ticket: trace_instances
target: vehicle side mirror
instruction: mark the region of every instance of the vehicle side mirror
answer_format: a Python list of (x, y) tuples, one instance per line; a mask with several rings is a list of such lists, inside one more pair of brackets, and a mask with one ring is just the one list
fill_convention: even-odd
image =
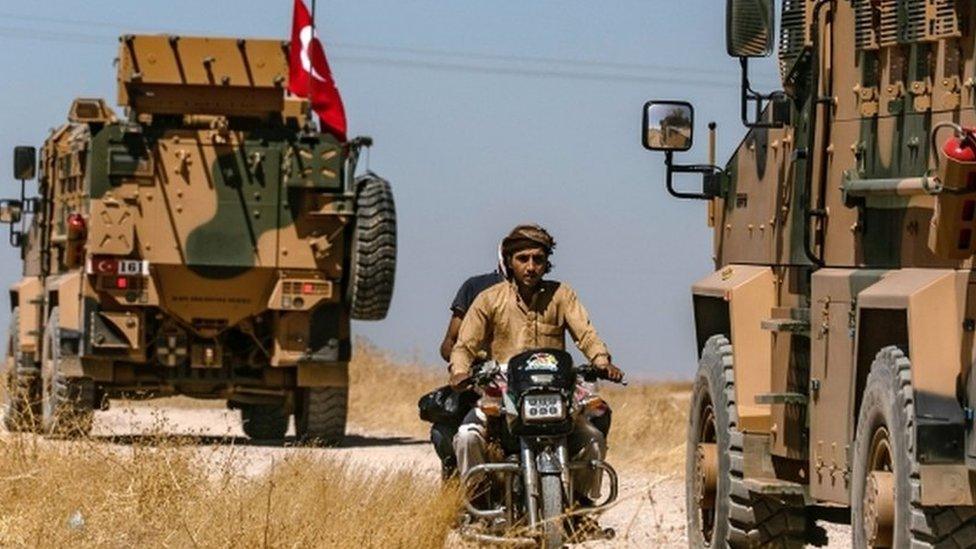
[[(654, 151), (661, 151), (665, 152), (666, 178), (666, 189), (672, 196), (682, 199), (712, 199), (721, 192), (724, 171), (714, 165), (714, 137), (715, 123), (710, 124), (710, 151), (708, 164), (693, 164), (683, 165), (674, 163), (674, 153), (687, 151), (693, 146), (694, 109), (690, 103), (678, 101), (657, 101), (653, 100), (646, 103), (643, 110), (642, 139), (644, 148)], [(703, 192), (686, 192), (675, 189), (673, 174), (701, 174), (704, 179)]]
[(772, 0), (727, 0), (726, 25), (726, 33), (727, 51), (730, 56), (740, 58), (767, 57), (772, 54), (774, 48), (775, 14)]
[(676, 151), (681, 152), (689, 150), (693, 144), (694, 118), (694, 110), (691, 104), (686, 102), (668, 101), (648, 101), (644, 107), (642, 133), (643, 145), (646, 149), (654, 151)]
[(36, 175), (36, 148), (28, 146), (19, 146), (14, 148), (14, 178), (22, 181), (27, 180), (33, 180)]
[(23, 210), (22, 202), (18, 200), (0, 200), (0, 223), (11, 224), (15, 224), (21, 221)]

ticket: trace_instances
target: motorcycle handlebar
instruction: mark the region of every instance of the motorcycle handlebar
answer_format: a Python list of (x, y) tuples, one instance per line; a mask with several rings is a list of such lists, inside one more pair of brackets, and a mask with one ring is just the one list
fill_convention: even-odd
[[(475, 386), (481, 386), (486, 385), (493, 381), (495, 377), (500, 371), (499, 364), (490, 361), (476, 364), (472, 368), (472, 372), (466, 383)], [(604, 368), (600, 368), (589, 364), (584, 364), (574, 367), (575, 372), (586, 381), (591, 382), (598, 380), (603, 380), (627, 386), (628, 382), (623, 379), (619, 380), (613, 380), (608, 377), (608, 370)]]
[(487, 384), (494, 380), (494, 377), (499, 373), (500, 369), (496, 363), (490, 361), (473, 364), (471, 374), (467, 382), (475, 386), (482, 386)]
[(627, 387), (628, 383), (623, 379), (617, 380), (613, 380), (608, 377), (608, 370), (604, 368), (600, 368), (590, 364), (584, 364), (576, 367), (577, 374), (581, 376), (586, 380), (590, 382), (598, 380), (602, 380), (620, 384)]

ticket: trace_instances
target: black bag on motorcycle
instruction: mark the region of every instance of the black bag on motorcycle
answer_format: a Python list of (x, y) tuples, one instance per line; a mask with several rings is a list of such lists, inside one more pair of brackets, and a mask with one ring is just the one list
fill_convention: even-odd
[(460, 425), (465, 416), (476, 403), (478, 399), (478, 394), (472, 391), (456, 392), (448, 384), (422, 396), (418, 402), (420, 419), (431, 423), (455, 425)]

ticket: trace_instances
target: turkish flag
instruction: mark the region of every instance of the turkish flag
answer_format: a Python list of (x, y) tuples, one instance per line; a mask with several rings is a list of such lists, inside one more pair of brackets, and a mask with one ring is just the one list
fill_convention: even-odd
[(300, 97), (310, 98), (312, 108), (319, 117), (323, 128), (337, 136), (342, 141), (346, 140), (347, 123), (343, 104), (327, 61), (324, 49), (314, 29), (312, 17), (302, 0), (295, 0), (294, 5), (293, 24), (289, 55), (290, 59), (288, 91)]

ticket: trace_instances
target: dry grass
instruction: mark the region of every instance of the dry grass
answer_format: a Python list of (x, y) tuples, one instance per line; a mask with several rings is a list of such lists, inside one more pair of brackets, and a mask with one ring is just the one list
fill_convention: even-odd
[[(691, 388), (691, 383), (652, 383), (636, 382), (624, 388), (605, 383), (602, 393), (613, 409), (613, 425), (609, 439), (610, 451), (609, 459), (619, 466), (632, 466), (655, 473), (672, 474), (679, 473), (683, 467), (688, 398)], [(390, 355), (363, 341), (358, 340), (350, 370), (350, 423), (364, 428), (426, 437), (430, 425), (418, 420), (416, 403), (421, 395), (447, 382), (447, 374), (433, 367), (395, 361)], [(384, 406), (376, 407), (376, 402), (382, 402)]]
[(350, 368), (350, 389), (349, 422), (358, 427), (370, 430), (398, 433), (422, 438), (427, 436), (430, 425), (419, 420), (417, 404), (420, 397), (430, 391), (447, 383), (448, 377), (447, 371), (413, 362), (396, 361), (390, 355), (362, 339), (357, 340)]
[(234, 472), (242, 470), (231, 451), (222, 463), (173, 437), (148, 437), (122, 447), (90, 440), (74, 442), (46, 441), (27, 435), (10, 435), (0, 439), (0, 546), (68, 546), (91, 547), (144, 546), (197, 547), (337, 547), (341, 546), (442, 548), (458, 506), (455, 493), (441, 490), (435, 480), (405, 472), (363, 472), (339, 461), (318, 459), (300, 451), (290, 455), (265, 474), (249, 478)]
[[(0, 437), (0, 546), (108, 547), (127, 546), (196, 547), (443, 547), (459, 508), (457, 492), (443, 489), (432, 475), (407, 471), (372, 471), (313, 452), (289, 452), (267, 471), (249, 477), (241, 454), (225, 447), (199, 447), (198, 439), (156, 435), (134, 437), (121, 445), (103, 440), (55, 441), (29, 435), (9, 434)], [(616, 464), (667, 474), (677, 473), (682, 463), (687, 384), (636, 384), (626, 388), (607, 388), (604, 394), (615, 410), (610, 459)], [(422, 394), (444, 382), (446, 375), (435, 368), (392, 360), (389, 355), (360, 342), (351, 368), (350, 423), (365, 429), (425, 437), (428, 426), (417, 418), (416, 401)], [(165, 406), (208, 407), (221, 404), (177, 399), (164, 402)]]
[(630, 466), (657, 473), (668, 474), (678, 474), (683, 471), (687, 422), (688, 395), (691, 388), (690, 384), (674, 383), (634, 383), (627, 387), (604, 387), (602, 394), (613, 409), (612, 427), (608, 442), (610, 448), (608, 459), (618, 467)]

